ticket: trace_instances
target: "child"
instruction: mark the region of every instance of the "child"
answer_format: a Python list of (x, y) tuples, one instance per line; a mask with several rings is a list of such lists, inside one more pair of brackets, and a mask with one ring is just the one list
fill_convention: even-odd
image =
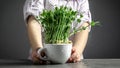
[[(32, 60), (34, 63), (38, 63), (43, 64), (45, 61), (40, 60), (38, 53), (37, 55), (37, 50), (43, 47), (42, 42), (43, 42), (42, 37), (42, 33), (41, 35), (42, 31), (41, 24), (39, 24), (37, 20), (34, 18), (37, 16), (41, 13), (43, 9), (51, 10), (54, 9), (55, 5), (56, 6), (58, 7), (63, 5), (69, 7), (70, 7), (74, 10), (78, 11), (78, 13), (82, 13), (83, 15), (83, 16), (82, 20), (80, 24), (77, 24), (73, 23), (72, 26), (73, 27), (81, 28), (81, 26), (88, 26), (91, 21), (91, 15), (90, 13), (88, 0), (26, 0), (24, 7), (24, 19), (26, 23), (27, 27), (28, 34), (29, 40), (30, 41), (32, 50), (31, 51), (31, 56), (30, 56)], [(70, 37), (70, 41), (71, 39), (73, 44), (71, 57), (69, 58), (68, 62), (78, 62), (83, 58), (82, 54), (86, 45), (90, 29), (90, 27), (87, 29), (82, 31), (75, 34), (74, 36)]]

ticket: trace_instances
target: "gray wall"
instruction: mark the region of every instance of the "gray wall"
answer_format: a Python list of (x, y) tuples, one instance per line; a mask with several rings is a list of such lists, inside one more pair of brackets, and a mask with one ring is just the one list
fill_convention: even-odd
[(87, 48), (86, 46), (85, 54), (86, 58), (120, 58), (120, 50), (119, 52), (120, 48), (120, 26), (119, 28), (120, 22), (120, 18), (119, 20), (120, 16), (119, 18), (120, 14), (120, 10), (118, 9), (120, 9), (118, 0), (108, 0), (110, 1), (106, 0), (89, 0), (90, 2), (90, 4), (92, 16), (94, 20), (98, 20), (100, 21), (102, 26), (100, 27), (96, 27), (92, 29), (88, 43)]
[[(98, 20), (100, 21), (102, 26), (98, 27), (93, 27), (90, 33), (89, 39), (86, 47), (84, 53), (85, 58), (120, 58), (120, 52), (119, 54), (120, 46), (120, 37), (119, 39), (120, 32), (119, 28), (120, 30), (119, 24), (120, 26), (119, 17), (117, 16), (120, 16), (118, 4), (120, 2), (116, 2), (119, 0), (110, 1), (112, 2), (105, 0), (89, 0), (90, 2), (90, 9), (92, 14), (93, 20)], [(29, 53), (29, 43), (28, 41), (26, 28), (25, 24), (23, 20), (23, 5), (25, 0), (0, 0), (0, 59), (26, 59)]]
[(0, 0), (0, 58), (15, 59), (19, 59), (17, 58), (22, 59), (27, 58), (29, 46), (27, 36), (26, 28), (23, 18), (23, 5), (25, 0)]

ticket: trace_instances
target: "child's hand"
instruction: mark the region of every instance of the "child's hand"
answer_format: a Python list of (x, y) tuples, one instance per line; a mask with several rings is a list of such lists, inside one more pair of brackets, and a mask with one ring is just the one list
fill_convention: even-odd
[[(39, 55), (36, 50), (32, 50), (31, 57), (34, 64), (47, 64), (47, 61), (44, 61), (40, 59)], [(45, 56), (44, 52), (43, 51), (42, 56)]]
[(72, 51), (71, 56), (68, 61), (68, 63), (71, 62), (79, 62), (81, 60), (81, 56), (79, 55), (81, 55), (79, 49), (75, 47), (73, 47), (71, 53)]

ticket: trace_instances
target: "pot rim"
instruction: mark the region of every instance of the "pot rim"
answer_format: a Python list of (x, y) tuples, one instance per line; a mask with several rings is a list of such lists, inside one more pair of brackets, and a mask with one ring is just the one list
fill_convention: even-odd
[(65, 42), (65, 44), (63, 43), (61, 44), (43, 44), (46, 45), (72, 45), (72, 43), (67, 44), (69, 43), (66, 44)]

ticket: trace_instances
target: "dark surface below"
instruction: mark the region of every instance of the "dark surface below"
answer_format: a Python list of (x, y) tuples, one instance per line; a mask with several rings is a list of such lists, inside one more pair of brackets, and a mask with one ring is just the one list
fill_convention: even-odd
[(1, 59), (0, 62), (0, 68), (120, 68), (120, 59), (85, 59), (80, 62), (76, 63), (72, 63), (60, 64), (53, 64), (41, 65), (37, 65), (33, 64), (30, 60), (5, 60)]

